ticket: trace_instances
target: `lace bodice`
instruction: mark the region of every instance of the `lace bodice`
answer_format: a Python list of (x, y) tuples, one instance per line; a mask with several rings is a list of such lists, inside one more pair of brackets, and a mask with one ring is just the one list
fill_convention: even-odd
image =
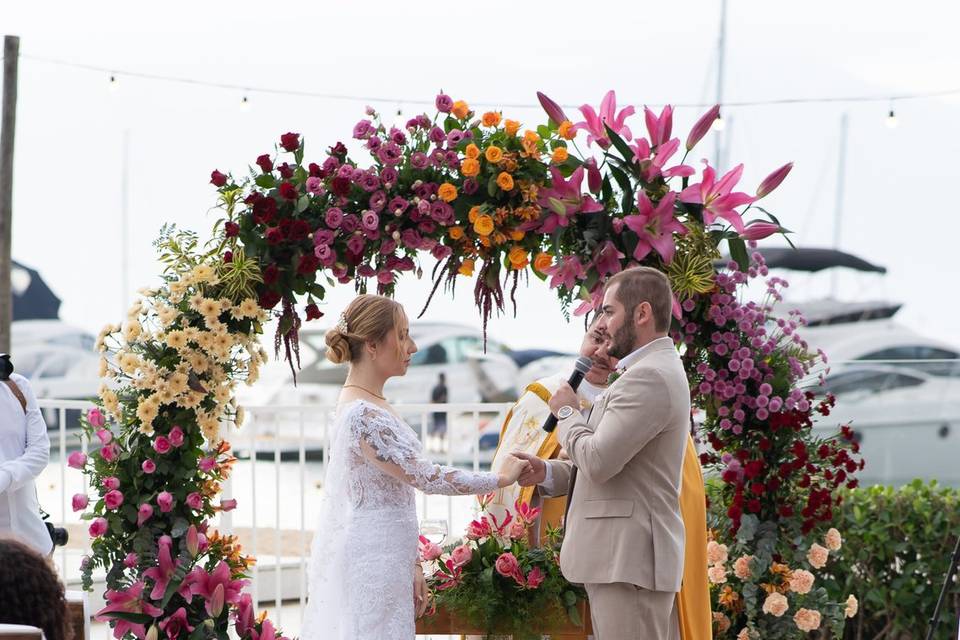
[[(386, 409), (362, 400), (357, 400), (343, 407), (337, 429), (338, 437), (349, 437), (347, 470), (350, 478), (350, 495), (353, 507), (359, 510), (415, 505), (414, 488), (428, 494), (459, 495), (483, 494), (497, 489), (497, 475), (490, 473), (475, 473), (433, 463), (423, 458), (421, 444), (412, 428)], [(395, 465), (404, 473), (404, 479), (400, 480), (382, 470), (365, 457), (361, 447), (361, 440), (368, 444), (378, 460)]]

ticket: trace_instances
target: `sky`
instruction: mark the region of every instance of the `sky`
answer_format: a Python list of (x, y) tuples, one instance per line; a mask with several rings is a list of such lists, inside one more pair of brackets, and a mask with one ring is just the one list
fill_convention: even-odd
[[(699, 103), (714, 100), (720, 3), (695, 0), (665, 2), (488, 2), (479, 4), (369, 1), (361, 3), (288, 2), (268, 8), (263, 2), (204, 3), (172, 1), (150, 6), (128, 2), (5, 2), (0, 31), (22, 37), (14, 183), (13, 258), (39, 271), (62, 300), (61, 318), (93, 332), (120, 319), (136, 288), (155, 283), (160, 270), (152, 244), (162, 224), (170, 222), (206, 235), (217, 217), (211, 169), (241, 174), (287, 130), (303, 134), (308, 157), (348, 135), (367, 104), (404, 120), (425, 108), (407, 101), (431, 100), (439, 89), (481, 107), (535, 104), (538, 89), (564, 104), (596, 103), (612, 87), (623, 104)], [(850, 119), (838, 247), (889, 268), (886, 276), (840, 273), (836, 292), (842, 300), (889, 299), (905, 303), (898, 319), (918, 332), (960, 345), (960, 299), (955, 295), (957, 199), (951, 195), (958, 181), (960, 93), (949, 97), (894, 102), (898, 127), (885, 126), (889, 101), (727, 108), (723, 170), (744, 162), (743, 189), (751, 192), (768, 172), (790, 160), (796, 165), (788, 180), (766, 201), (800, 246), (833, 246), (841, 115)], [(905, 12), (903, 3), (859, 0), (780, 3), (757, 0), (729, 0), (724, 91), (725, 101), (854, 96), (886, 96), (960, 88), (960, 42), (954, 37), (960, 6), (949, 1), (915, 0)], [(576, 350), (583, 323), (565, 321), (555, 296), (536, 279), (518, 297), (518, 309), (492, 321), (489, 334), (511, 346)], [(123, 77), (122, 71), (178, 76), (227, 84), (378, 98), (337, 100), (265, 94)], [(480, 325), (469, 285), (462, 283), (456, 297), (437, 297), (425, 319)], [(790, 300), (816, 299), (829, 293), (831, 276), (788, 274)], [(398, 286), (398, 299), (416, 314), (425, 300), (431, 283), (407, 277)], [(39, 57), (117, 69), (119, 81), (112, 91), (108, 74), (53, 65)], [(351, 287), (330, 291), (324, 310), (334, 318), (354, 293)], [(122, 226), (123, 139), (128, 138), (128, 234)], [(533, 125), (545, 120), (539, 107), (509, 107), (504, 115)], [(704, 108), (678, 108), (673, 129), (683, 136)], [(713, 158), (713, 140), (693, 155)]]

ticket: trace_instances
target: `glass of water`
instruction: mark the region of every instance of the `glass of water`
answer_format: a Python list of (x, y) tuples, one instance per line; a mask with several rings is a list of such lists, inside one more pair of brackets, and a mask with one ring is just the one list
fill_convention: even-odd
[(448, 525), (446, 520), (440, 519), (426, 519), (421, 521), (419, 526), (420, 534), (429, 541), (438, 545), (442, 545), (448, 534)]

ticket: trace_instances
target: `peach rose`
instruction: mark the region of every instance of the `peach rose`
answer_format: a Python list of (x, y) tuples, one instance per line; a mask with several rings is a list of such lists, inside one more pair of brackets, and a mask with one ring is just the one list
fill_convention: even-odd
[(727, 573), (722, 564), (716, 564), (708, 569), (708, 578), (711, 583), (716, 584), (722, 584), (726, 582), (726, 577)]
[(729, 618), (724, 614), (720, 612), (713, 612), (713, 622), (716, 626), (718, 634), (723, 634), (731, 627), (731, 622)]
[(439, 188), (437, 194), (443, 201), (450, 202), (456, 199), (458, 194), (457, 189), (452, 183), (443, 183)]
[(806, 594), (811, 590), (815, 579), (813, 574), (808, 571), (801, 569), (793, 571), (789, 581), (790, 590), (799, 594)]
[(500, 123), (501, 117), (500, 113), (496, 112), (485, 112), (482, 116), (481, 121), (483, 126), (490, 127), (496, 127)]
[(831, 551), (839, 551), (842, 545), (842, 538), (840, 532), (835, 528), (831, 528), (825, 533), (824, 539), (826, 547)]
[(483, 214), (478, 216), (474, 224), (474, 231), (482, 236), (488, 236), (493, 232), (495, 227), (493, 219), (489, 215)]
[(737, 578), (741, 580), (747, 580), (751, 575), (750, 566), (750, 562), (754, 557), (745, 555), (740, 557), (734, 562), (733, 567), (734, 573)]
[(504, 126), (506, 132), (508, 136), (515, 136), (521, 125), (521, 123), (517, 121), (506, 118)]
[(546, 269), (550, 268), (553, 264), (553, 258), (550, 254), (544, 253), (539, 253), (536, 257), (534, 263), (534, 269), (540, 273), (544, 273)]
[(789, 606), (788, 600), (782, 593), (775, 592), (768, 595), (763, 604), (762, 609), (763, 612), (777, 617), (781, 616), (788, 610)]
[(471, 158), (467, 158), (462, 161), (460, 168), (461, 174), (467, 177), (474, 177), (478, 175), (480, 171), (480, 165), (478, 160)]
[(503, 158), (503, 150), (493, 144), (486, 149), (485, 154), (484, 154), (487, 161), (493, 163), (499, 163)]
[(509, 173), (505, 172), (501, 172), (497, 177), (496, 184), (504, 191), (511, 191), (514, 187), (514, 182), (513, 178)]
[(512, 268), (516, 270), (520, 270), (526, 267), (529, 263), (528, 253), (523, 247), (513, 247), (508, 254)]
[(711, 540), (707, 545), (707, 558), (709, 564), (717, 564), (726, 562), (728, 558), (728, 550), (726, 546)]
[(480, 155), (480, 150), (475, 143), (470, 143), (465, 149), (464, 153), (465, 153), (466, 158), (473, 159), (478, 159)]
[(465, 119), (469, 115), (470, 111), (468, 104), (462, 100), (458, 100), (454, 102), (451, 111), (455, 117), (461, 119)]
[(464, 236), (464, 232), (463, 228), (458, 226), (454, 226), (449, 228), (448, 233), (452, 240), (461, 240)]
[(858, 602), (855, 596), (851, 594), (846, 601), (846, 604), (844, 612), (846, 618), (851, 618), (857, 615), (858, 609)]
[(808, 553), (807, 558), (813, 568), (818, 569), (822, 568), (826, 564), (829, 554), (829, 550), (816, 543), (812, 544)]
[(802, 631), (807, 632), (815, 630), (820, 627), (821, 619), (821, 615), (818, 611), (802, 608), (794, 615), (794, 621), (797, 627)]

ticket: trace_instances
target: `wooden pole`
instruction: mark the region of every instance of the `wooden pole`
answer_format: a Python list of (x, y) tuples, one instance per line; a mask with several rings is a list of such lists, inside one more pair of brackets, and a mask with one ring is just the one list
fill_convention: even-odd
[(16, 113), (19, 37), (7, 35), (4, 40), (2, 111), (0, 111), (0, 352), (9, 352), (12, 315), (11, 272), (12, 200), (14, 140)]

